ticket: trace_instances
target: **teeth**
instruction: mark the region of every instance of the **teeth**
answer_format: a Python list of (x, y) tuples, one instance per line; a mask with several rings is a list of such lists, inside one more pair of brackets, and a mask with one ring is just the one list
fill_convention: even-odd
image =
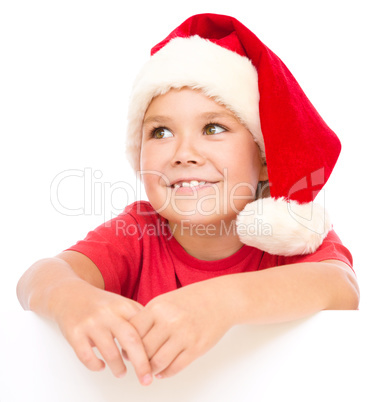
[(195, 187), (203, 185), (207, 184), (206, 183), (206, 181), (200, 181), (200, 182), (196, 180), (191, 180), (191, 182), (183, 182), (177, 183), (173, 185), (173, 188), (186, 187)]

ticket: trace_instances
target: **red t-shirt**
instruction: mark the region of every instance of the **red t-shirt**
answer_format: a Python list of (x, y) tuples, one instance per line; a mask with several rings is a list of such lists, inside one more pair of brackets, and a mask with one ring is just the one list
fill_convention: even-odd
[(352, 267), (352, 257), (350, 253), (343, 245), (334, 231), (330, 231), (326, 238), (316, 252), (312, 254), (288, 257), (272, 255), (255, 248), (244, 245), (234, 254), (224, 259), (213, 261), (205, 261), (197, 259), (186, 252), (173, 236), (166, 220), (154, 211), (149, 202), (139, 201), (130, 205), (117, 217), (103, 224), (87, 234), (86, 238), (68, 249), (82, 253), (92, 260), (101, 272), (104, 279), (106, 290), (119, 294), (137, 301), (144, 305), (150, 300), (158, 295), (192, 283), (223, 275), (255, 271), (277, 266), (302, 262), (317, 262), (330, 259), (340, 260)]

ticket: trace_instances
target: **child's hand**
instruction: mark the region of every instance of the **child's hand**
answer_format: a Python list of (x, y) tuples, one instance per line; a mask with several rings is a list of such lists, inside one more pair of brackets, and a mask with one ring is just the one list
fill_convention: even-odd
[(58, 306), (55, 310), (55, 318), (66, 338), (83, 364), (89, 369), (95, 371), (104, 369), (105, 363), (94, 354), (93, 347), (97, 348), (115, 376), (120, 377), (124, 376), (127, 370), (120, 352), (115, 342), (117, 340), (124, 353), (133, 365), (140, 382), (144, 385), (148, 385), (152, 380), (150, 364), (141, 339), (137, 331), (128, 321), (144, 307), (138, 303), (121, 296), (98, 289), (91, 286), (75, 286), (69, 285), (69, 298), (64, 298), (64, 304)]
[(184, 287), (179, 289), (159, 296), (150, 301), (142, 311), (132, 317), (130, 323), (134, 325), (141, 337), (146, 351), (150, 360), (152, 371), (158, 378), (172, 376), (180, 371), (198, 357), (202, 355), (215, 345), (219, 340), (232, 325), (231, 317), (228, 313), (220, 294), (214, 286), (212, 281), (206, 281)]

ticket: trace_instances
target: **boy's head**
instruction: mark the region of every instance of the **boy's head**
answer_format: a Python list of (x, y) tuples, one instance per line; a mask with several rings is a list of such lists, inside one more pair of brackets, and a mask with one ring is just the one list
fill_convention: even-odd
[(251, 132), (261, 151), (263, 158), (265, 158), (265, 148), (260, 123), (258, 78), (257, 71), (249, 59), (223, 47), (215, 44), (196, 35), (188, 38), (175, 38), (151, 57), (140, 73), (135, 83), (129, 109), (128, 149), (130, 159), (134, 168), (139, 170), (140, 142), (140, 135), (143, 118), (148, 106), (153, 98), (166, 93), (172, 88), (179, 89), (185, 87), (199, 90), (207, 96), (212, 98), (232, 111)]
[(167, 93), (154, 97), (145, 114), (142, 129), (142, 141), (140, 163), (145, 190), (153, 207), (172, 224), (183, 220), (192, 224), (219, 225), (224, 221), (229, 225), (248, 202), (255, 200), (257, 183), (267, 179), (266, 167), (263, 163), (259, 148), (248, 129), (240, 121), (236, 115), (224, 106), (216, 102), (199, 90), (186, 87), (180, 89), (171, 89)]
[[(287, 68), (277, 56), (243, 25), (234, 18), (211, 14), (203, 14), (191, 17), (178, 27), (164, 40), (152, 49), (152, 57), (140, 73), (135, 83), (130, 101), (127, 149), (130, 160), (135, 170), (140, 170), (140, 161), (143, 121), (152, 99), (160, 99), (172, 89), (190, 88), (214, 100), (216, 104), (229, 110), (251, 134), (259, 149), (262, 162), (267, 164), (271, 197), (269, 215), (266, 210), (259, 211), (258, 202), (250, 202), (239, 216), (239, 223), (251, 224), (256, 218), (265, 221), (270, 216), (273, 232), (271, 239), (251, 234), (241, 236), (242, 242), (275, 254), (288, 255), (313, 252), (320, 244), (331, 227), (324, 214), (316, 214), (315, 209), (311, 209), (311, 203), (330, 175), (340, 152), (340, 143), (336, 136), (327, 126), (311, 104)], [(292, 200), (302, 204), (296, 213), (292, 214)], [(242, 149), (230, 150), (236, 154)], [(250, 169), (248, 164), (241, 169)], [(292, 226), (292, 237), (288, 230)], [(289, 244), (296, 243), (295, 248)]]

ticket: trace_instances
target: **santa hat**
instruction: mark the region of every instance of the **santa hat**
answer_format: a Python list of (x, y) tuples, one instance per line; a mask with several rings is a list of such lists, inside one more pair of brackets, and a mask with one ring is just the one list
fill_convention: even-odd
[(153, 97), (166, 93), (172, 88), (189, 87), (200, 90), (232, 111), (251, 132), (267, 164), (271, 197), (248, 203), (237, 219), (237, 227), (240, 238), (243, 243), (276, 255), (292, 255), (312, 253), (319, 247), (331, 228), (331, 223), (323, 207), (312, 202), (328, 179), (338, 158), (341, 146), (338, 138), (322, 119), (283, 62), (247, 28), (237, 20), (228, 16), (212, 14), (201, 14), (190, 17), (151, 50), (151, 57), (136, 79), (131, 96), (128, 118), (127, 153), (134, 169), (139, 170), (142, 122), (147, 109)]

